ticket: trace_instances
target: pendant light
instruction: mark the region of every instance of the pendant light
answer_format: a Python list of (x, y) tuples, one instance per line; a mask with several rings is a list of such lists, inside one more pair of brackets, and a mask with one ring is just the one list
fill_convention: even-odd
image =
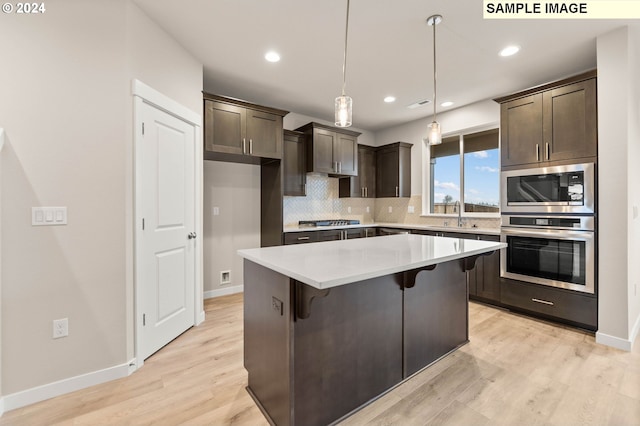
[(347, 0), (346, 26), (345, 33), (344, 53), (343, 62), (343, 76), (342, 95), (335, 98), (335, 125), (338, 127), (348, 127), (352, 125), (352, 98), (345, 94), (346, 80), (347, 45), (348, 28), (349, 18), (349, 8), (350, 0)]
[(429, 127), (428, 140), (430, 145), (442, 144), (442, 134), (440, 125), (436, 120), (436, 93), (437, 89), (436, 82), (436, 27), (442, 20), (442, 15), (431, 15), (427, 20), (427, 24), (433, 27), (433, 120)]

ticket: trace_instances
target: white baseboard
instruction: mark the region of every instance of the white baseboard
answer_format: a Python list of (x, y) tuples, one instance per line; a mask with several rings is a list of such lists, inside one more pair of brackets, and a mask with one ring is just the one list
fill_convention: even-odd
[[(0, 418), (4, 413), (4, 398), (2, 397), (0, 397)], [(0, 148), (1, 150), (1, 146)]]
[(608, 335), (600, 332), (596, 332), (596, 343), (597, 343), (612, 347), (629, 352), (631, 351), (632, 347), (632, 340), (628, 340), (621, 338), (613, 336)]
[(128, 376), (132, 372), (130, 368), (130, 362), (66, 379), (40, 386), (15, 393), (3, 396), (4, 408), (7, 411), (19, 408), (38, 402), (82, 389), (99, 384)]
[(243, 285), (236, 285), (238, 286), (233, 286), (220, 288), (215, 290), (207, 291), (204, 292), (204, 299), (206, 299), (223, 296), (233, 294), (239, 293), (243, 292)]

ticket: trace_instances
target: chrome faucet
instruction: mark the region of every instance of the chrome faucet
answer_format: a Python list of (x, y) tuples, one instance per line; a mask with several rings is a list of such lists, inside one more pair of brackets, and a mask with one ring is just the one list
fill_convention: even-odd
[(457, 209), (458, 217), (458, 223), (457, 221), (458, 227), (462, 227), (463, 221), (461, 215), (461, 206), (459, 201), (456, 201), (455, 204), (455, 208)]

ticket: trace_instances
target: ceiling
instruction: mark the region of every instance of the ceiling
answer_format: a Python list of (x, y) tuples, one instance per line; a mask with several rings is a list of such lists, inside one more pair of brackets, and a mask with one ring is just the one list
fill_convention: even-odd
[[(435, 13), (443, 15), (443, 22), (437, 26), (437, 74), (438, 112), (507, 94), (594, 68), (596, 64), (596, 37), (633, 21), (614, 20), (483, 20), (481, 0), (351, 0), (349, 24), (346, 94), (353, 98), (353, 127), (373, 131), (432, 115), (432, 104), (411, 110), (406, 106), (433, 97), (433, 28), (426, 25), (426, 18)], [(347, 0), (134, 0), (141, 8), (204, 65), (204, 87), (206, 91), (332, 121), (334, 99), (341, 94), (346, 10)], [(521, 51), (512, 57), (499, 57), (498, 52), (508, 44), (520, 45)], [(277, 63), (269, 63), (263, 57), (268, 50), (277, 50), (283, 59)], [(396, 103), (383, 103), (383, 97), (395, 95)], [(446, 99), (455, 103), (446, 109), (438, 105)]]

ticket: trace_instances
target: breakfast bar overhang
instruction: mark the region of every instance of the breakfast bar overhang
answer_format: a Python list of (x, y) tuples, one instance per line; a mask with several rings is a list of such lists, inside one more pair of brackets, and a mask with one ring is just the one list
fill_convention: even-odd
[(478, 256), (503, 248), (507, 244), (487, 241), (405, 234), (369, 238), (242, 250), (238, 252), (244, 259), (244, 365), (248, 372), (248, 390), (270, 422), (279, 425), (324, 425), (334, 423), (366, 405), (424, 368), (468, 342), (468, 293), (466, 271), (472, 269)]

